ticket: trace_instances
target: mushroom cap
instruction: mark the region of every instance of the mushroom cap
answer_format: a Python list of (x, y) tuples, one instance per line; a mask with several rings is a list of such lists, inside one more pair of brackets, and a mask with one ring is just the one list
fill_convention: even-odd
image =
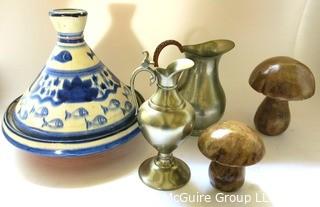
[(311, 71), (307, 66), (300, 62), (292, 58), (283, 56), (279, 56), (270, 58), (260, 63), (253, 71), (249, 79), (249, 83), (253, 89), (269, 97), (284, 100), (301, 100), (309, 98), (315, 93), (315, 80), (313, 75)]
[(252, 165), (260, 161), (265, 153), (265, 149), (264, 144), (262, 140), (254, 130), (250, 128), (245, 124), (241, 122), (237, 121), (226, 121), (221, 123), (213, 125), (208, 128), (203, 132), (199, 138), (198, 142), (198, 146), (201, 152), (208, 158), (223, 165), (228, 166), (233, 166), (235, 167)]

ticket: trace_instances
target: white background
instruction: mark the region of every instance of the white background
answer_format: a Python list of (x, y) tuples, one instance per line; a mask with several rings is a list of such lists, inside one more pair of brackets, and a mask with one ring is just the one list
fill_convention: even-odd
[[(166, 39), (176, 39), (185, 44), (192, 44), (214, 39), (224, 38), (234, 40), (237, 47), (223, 57), (220, 66), (220, 77), (227, 96), (227, 108), (223, 120), (236, 119), (253, 126), (252, 120), (256, 109), (264, 97), (251, 89), (247, 82), (252, 69), (261, 61), (271, 56), (284, 55), (294, 57), (308, 65), (314, 73), (318, 86), (320, 71), (320, 12), (320, 2), (316, 0), (194, 0), (91, 1), (0, 0), (0, 101), (1, 117), (6, 106), (26, 89), (40, 71), (55, 43), (55, 33), (46, 13), (53, 8), (72, 7), (86, 9), (89, 13), (85, 35), (88, 43), (104, 63), (124, 82), (128, 83), (131, 72), (142, 59), (141, 51), (146, 50), (153, 52), (157, 44)], [(215, 206), (287, 206), (318, 206), (319, 201), (320, 171), (320, 109), (320, 96), (317, 90), (315, 96), (308, 100), (290, 103), (292, 119), (290, 127), (283, 135), (276, 137), (263, 137), (267, 152), (265, 158), (257, 165), (247, 168), (246, 183), (236, 195), (263, 195), (270, 203), (218, 203), (214, 198), (218, 192), (209, 183), (207, 172), (209, 161), (198, 151), (196, 138), (188, 138), (174, 154), (188, 163), (192, 173), (191, 181), (184, 188), (171, 192), (164, 192), (153, 190), (143, 185), (138, 178), (137, 170), (140, 163), (156, 153), (141, 136), (121, 147), (100, 155), (73, 159), (62, 159), (42, 158), (28, 154), (14, 148), (0, 135), (0, 206), (104, 206)], [(172, 195), (186, 193), (190, 195), (207, 194), (213, 197), (212, 203), (174, 202)], [(160, 59), (160, 64), (165, 65), (180, 55), (173, 46), (164, 51)], [(147, 76), (141, 76), (136, 87), (147, 97), (152, 93), (154, 87), (148, 87)]]

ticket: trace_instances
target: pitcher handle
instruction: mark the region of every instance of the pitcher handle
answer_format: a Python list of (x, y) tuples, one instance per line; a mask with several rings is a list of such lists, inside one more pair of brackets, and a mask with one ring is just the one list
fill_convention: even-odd
[(165, 47), (169, 45), (173, 45), (177, 46), (181, 53), (183, 53), (184, 52), (183, 47), (178, 41), (174, 40), (167, 40), (163, 42), (158, 45), (154, 53), (153, 59), (154, 63), (154, 66), (157, 67), (159, 66), (158, 63), (159, 56), (161, 52)]
[(151, 75), (150, 81), (150, 85), (154, 83), (157, 79), (156, 80), (156, 75), (154, 71), (150, 66), (151, 65), (153, 65), (154, 64), (150, 62), (149, 57), (149, 53), (146, 51), (142, 52), (145, 56), (143, 61), (133, 72), (130, 81), (130, 88), (133, 100), (131, 101), (134, 103), (135, 107), (135, 114), (137, 114), (139, 106), (137, 96), (135, 92), (135, 89), (134, 84), (136, 76), (141, 72), (145, 71), (150, 73)]

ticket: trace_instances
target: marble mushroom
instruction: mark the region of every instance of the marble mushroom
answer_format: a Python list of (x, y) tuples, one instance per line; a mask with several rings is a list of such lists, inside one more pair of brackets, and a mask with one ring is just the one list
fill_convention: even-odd
[(254, 90), (265, 95), (266, 97), (257, 110), (254, 119), (255, 126), (260, 132), (266, 135), (273, 136), (281, 134), (288, 128), (290, 121), (290, 113), (288, 101), (299, 100), (310, 98), (315, 92), (315, 79), (310, 69), (302, 63), (292, 58), (283, 56), (278, 56), (266, 60), (259, 64), (253, 71), (249, 79), (249, 83)]
[(218, 189), (227, 192), (234, 191), (240, 188), (244, 184), (245, 170), (245, 166), (253, 165), (261, 160), (265, 153), (265, 148), (262, 139), (258, 136), (256, 132), (243, 123), (236, 121), (227, 121), (210, 126), (204, 131), (199, 138), (198, 143), (198, 147), (203, 154), (212, 161), (209, 168), (209, 175), (211, 184)]

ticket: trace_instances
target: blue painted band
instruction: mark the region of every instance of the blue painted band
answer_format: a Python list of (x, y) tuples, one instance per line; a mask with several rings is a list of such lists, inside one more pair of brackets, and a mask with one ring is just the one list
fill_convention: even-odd
[(84, 42), (84, 38), (82, 37), (75, 39), (60, 38), (58, 36), (58, 42), (63, 43), (68, 43), (72, 44), (77, 43), (83, 43)]
[(48, 67), (45, 67), (43, 71), (43, 73), (47, 73), (49, 75), (60, 77), (74, 77), (75, 75), (80, 76), (84, 76), (91, 75), (100, 71), (103, 71), (105, 67), (102, 62), (99, 62), (99, 63), (91, 67), (75, 70), (61, 70)]
[(125, 118), (112, 124), (102, 128), (84, 131), (74, 132), (62, 133), (64, 132), (50, 132), (28, 126), (21, 122), (15, 113), (13, 113), (13, 120), (17, 128), (21, 131), (27, 135), (29, 135), (31, 140), (46, 142), (65, 143), (81, 143), (100, 139), (103, 137), (112, 135), (118, 133), (131, 126), (136, 122), (135, 111), (136, 110), (132, 110)]
[(66, 33), (58, 32), (58, 36), (63, 37), (81, 37), (83, 34), (83, 32), (73, 33)]
[(140, 131), (139, 127), (135, 129), (126, 135), (112, 142), (93, 147), (79, 149), (73, 150), (54, 150), (46, 149), (34, 148), (20, 143), (11, 138), (5, 131), (2, 126), (2, 129), (3, 133), (8, 141), (15, 146), (21, 149), (31, 153), (37, 154), (42, 156), (53, 157), (76, 157), (99, 153), (109, 150), (123, 144), (127, 142), (136, 136)]
[[(43, 98), (39, 95), (37, 94), (30, 97), (33, 99), (35, 99), (39, 101), (39, 103), (48, 102), (46, 101), (51, 102), (52, 105), (57, 106), (63, 103), (66, 103), (66, 101), (62, 100), (55, 101), (51, 96), (48, 96)], [(103, 101), (107, 99), (110, 93), (113, 94), (115, 94), (120, 86), (116, 84), (114, 84), (114, 86), (112, 90), (107, 89), (102, 96), (101, 96), (97, 98), (92, 99), (92, 101)], [(79, 103), (79, 101), (75, 100), (71, 100), (73, 101), (69, 101), (68, 103)]]

